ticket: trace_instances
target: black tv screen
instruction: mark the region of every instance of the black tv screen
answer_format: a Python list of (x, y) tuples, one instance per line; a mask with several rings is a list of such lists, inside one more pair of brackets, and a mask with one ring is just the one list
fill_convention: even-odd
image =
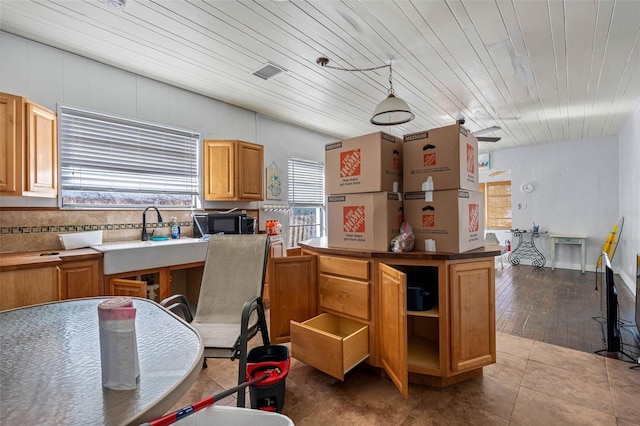
[(618, 309), (617, 292), (614, 280), (614, 273), (607, 255), (604, 251), (602, 254), (605, 266), (606, 292), (606, 309), (607, 315), (606, 319), (607, 325), (607, 352), (617, 352), (621, 350), (620, 342), (621, 343), (618, 321)]
[(636, 327), (638, 330), (638, 335), (640, 335), (640, 254), (636, 256)]

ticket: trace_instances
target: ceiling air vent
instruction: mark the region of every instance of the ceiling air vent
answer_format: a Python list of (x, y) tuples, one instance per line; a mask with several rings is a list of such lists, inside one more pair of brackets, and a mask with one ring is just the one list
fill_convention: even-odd
[(288, 71), (282, 67), (281, 67), (270, 62), (262, 65), (251, 73), (256, 76), (265, 80), (269, 80), (277, 76), (282, 73)]

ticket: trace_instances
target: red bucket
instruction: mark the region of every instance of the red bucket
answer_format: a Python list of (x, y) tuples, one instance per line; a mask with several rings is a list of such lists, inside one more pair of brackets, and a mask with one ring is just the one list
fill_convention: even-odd
[(251, 408), (267, 411), (274, 411), (280, 413), (284, 404), (285, 384), (290, 365), (290, 360), (287, 346), (277, 345), (268, 345), (255, 348), (250, 351), (247, 357), (246, 377), (248, 381), (267, 373), (268, 377), (253, 384), (249, 387), (251, 403)]

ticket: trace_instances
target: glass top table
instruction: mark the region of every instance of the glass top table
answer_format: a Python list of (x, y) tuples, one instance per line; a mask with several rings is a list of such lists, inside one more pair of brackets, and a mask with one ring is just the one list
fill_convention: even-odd
[(195, 380), (201, 370), (203, 357), (203, 344), (201, 336), (189, 325), (156, 303), (145, 299), (132, 298), (137, 312), (135, 321), (140, 369), (140, 380), (136, 390), (110, 390), (102, 387), (97, 305), (106, 298), (85, 298), (38, 305), (0, 312), (0, 416), (3, 424), (92, 425), (109, 425), (138, 424), (158, 418), (167, 412), (180, 398)]

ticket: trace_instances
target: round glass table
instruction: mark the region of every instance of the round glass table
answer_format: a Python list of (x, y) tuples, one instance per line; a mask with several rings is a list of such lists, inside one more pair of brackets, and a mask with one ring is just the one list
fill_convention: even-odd
[(0, 312), (0, 416), (3, 424), (92, 425), (109, 425), (138, 424), (158, 418), (167, 412), (189, 388), (201, 371), (203, 356), (203, 344), (201, 336), (188, 324), (156, 303), (145, 299), (133, 298), (133, 304), (137, 310), (135, 322), (140, 368), (139, 382), (136, 390), (111, 390), (102, 387), (100, 349), (97, 305), (106, 298), (85, 298), (37, 305)]

